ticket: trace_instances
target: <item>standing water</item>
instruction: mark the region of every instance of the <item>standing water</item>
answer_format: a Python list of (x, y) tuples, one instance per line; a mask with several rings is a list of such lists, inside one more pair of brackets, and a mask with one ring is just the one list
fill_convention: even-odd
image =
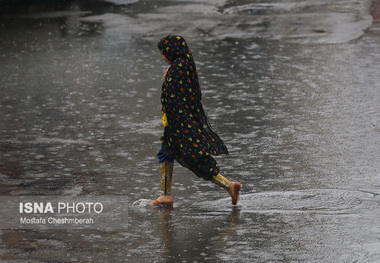
[[(0, 262), (331, 262), (380, 262), (380, 52), (379, 1), (348, 0), (248, 1), (119, 1), (35, 1), (23, 1), (12, 7), (1, 1), (0, 36), (0, 189), (2, 197), (44, 196), (81, 198), (109, 196), (127, 209), (118, 225), (110, 227), (71, 228), (5, 227), (3, 219), (0, 231)], [(205, 109), (214, 128), (229, 148), (230, 155), (217, 157), (223, 175), (244, 185), (238, 206), (233, 208), (226, 192), (208, 182), (203, 181), (179, 165), (174, 166), (173, 190), (174, 208), (152, 208), (145, 205), (159, 195), (160, 185), (157, 157), (162, 132), (160, 96), (165, 64), (155, 44), (167, 34), (180, 34), (186, 38), (198, 67)], [(103, 221), (113, 221), (113, 213), (105, 214)], [(2, 219), (10, 211), (2, 210)]]

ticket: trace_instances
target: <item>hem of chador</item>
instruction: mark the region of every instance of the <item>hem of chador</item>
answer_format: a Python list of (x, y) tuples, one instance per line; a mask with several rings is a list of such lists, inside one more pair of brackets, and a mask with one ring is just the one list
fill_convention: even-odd
[(196, 175), (197, 177), (207, 181), (212, 181), (219, 173), (219, 168), (218, 168), (212, 171), (214, 172), (207, 173), (199, 172), (199, 170), (197, 168), (190, 166), (184, 161), (180, 159), (176, 159), (177, 162), (182, 166), (188, 169)]
[[(182, 166), (188, 169), (193, 172), (196, 176), (204, 180), (211, 181), (219, 174), (219, 168), (215, 169), (211, 174), (205, 176), (204, 173), (200, 173), (195, 169), (188, 165), (186, 162), (179, 158), (176, 158), (170, 154), (168, 150), (166, 148), (163, 143), (162, 143), (159, 151), (157, 155), (158, 160), (159, 164), (163, 162), (171, 162), (171, 164), (175, 160)], [(213, 158), (210, 154), (209, 157)], [(215, 164), (216, 162), (214, 158)]]

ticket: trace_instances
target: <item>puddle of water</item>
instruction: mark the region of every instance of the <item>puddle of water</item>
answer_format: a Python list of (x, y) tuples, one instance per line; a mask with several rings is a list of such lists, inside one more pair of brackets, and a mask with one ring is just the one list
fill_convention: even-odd
[[(378, 146), (379, 142), (379, 36), (372, 31), (363, 34), (368, 17), (360, 12), (365, 9), (359, 2), (339, 1), (332, 6), (325, 2), (303, 1), (289, 4), (237, 2), (211, 1), (204, 5), (204, 13), (197, 13), (202, 6), (198, 3), (143, 1), (127, 7), (108, 5), (88, 10), (74, 1), (69, 10), (59, 10), (36, 16), (2, 18), (1, 23), (0, 110), (2, 121), (0, 128), (0, 162), (1, 194), (6, 195), (71, 195), (86, 196), (119, 195), (130, 200), (125, 228), (117, 231), (95, 230), (1, 230), (1, 261), (48, 261), (53, 257), (58, 262), (141, 262), (218, 261), (277, 262), (298, 261), (315, 262), (376, 261), (379, 257), (378, 224), (380, 187)], [(174, 209), (145, 207), (159, 192), (159, 179), (156, 155), (162, 130), (160, 119), (160, 84), (165, 65), (156, 49), (156, 41), (167, 31), (184, 32), (197, 64), (203, 90), (203, 102), (214, 128), (227, 144), (231, 154), (217, 159), (225, 176), (244, 184), (240, 205), (233, 209), (227, 194), (208, 182), (201, 181), (188, 171), (176, 164), (173, 186)], [(337, 19), (360, 35), (345, 34), (343, 39), (332, 26)], [(177, 20), (193, 25), (182, 30)], [(250, 10), (264, 10), (260, 16), (254, 16)], [(325, 27), (315, 27), (323, 17)], [(324, 45), (335, 37), (337, 44)], [(177, 14), (182, 7), (187, 10), (187, 14)], [(310, 12), (309, 27), (303, 27)]]

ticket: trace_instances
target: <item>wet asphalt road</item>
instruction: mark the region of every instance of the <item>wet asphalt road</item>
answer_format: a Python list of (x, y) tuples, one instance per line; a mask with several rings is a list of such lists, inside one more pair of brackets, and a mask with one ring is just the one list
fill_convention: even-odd
[[(227, 1), (214, 0), (206, 2), (178, 1), (131, 1), (124, 5), (87, 1), (47, 6), (42, 3), (2, 13), (0, 23), (0, 119), (0, 190), (2, 196), (114, 196), (128, 211), (122, 224), (109, 228), (76, 229), (41, 229), (37, 226), (26, 229), (1, 228), (0, 261), (5, 262), (376, 262), (380, 260), (380, 172), (380, 85), (380, 66), (379, 1), (292, 1)], [(232, 207), (226, 193), (210, 183), (201, 180), (177, 164), (175, 168), (173, 191), (174, 209), (146, 208), (146, 203), (159, 195), (159, 172), (156, 158), (162, 127), (160, 119), (160, 87), (165, 65), (156, 49), (157, 40), (169, 33), (184, 35), (193, 52), (200, 76), (204, 105), (213, 126), (229, 148), (230, 155), (217, 157), (223, 175), (244, 185), (239, 206)]]

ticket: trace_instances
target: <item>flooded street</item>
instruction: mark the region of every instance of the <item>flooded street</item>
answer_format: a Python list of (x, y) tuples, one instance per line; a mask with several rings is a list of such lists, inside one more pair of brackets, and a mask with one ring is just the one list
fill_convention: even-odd
[[(0, 262), (380, 262), (380, 0), (313, 0), (229, 1), (223, 0), (197, 1), (97, 1), (76, 1), (47, 5), (40, 1), (33, 5), (8, 6), (9, 11), (0, 11), (0, 196), (33, 196), (112, 197), (128, 210), (119, 226), (84, 229), (42, 229), (38, 227), (0, 227)], [(158, 197), (161, 189), (157, 157), (162, 131), (160, 98), (162, 79), (166, 66), (157, 48), (157, 41), (168, 34), (179, 34), (185, 37), (197, 64), (205, 109), (213, 127), (228, 147), (230, 155), (216, 157), (222, 174), (243, 184), (239, 205), (232, 207), (228, 194), (210, 182), (201, 180), (177, 163), (174, 168), (172, 195), (174, 200), (174, 208), (154, 208), (146, 206), (147, 202)], [(6, 212), (1, 210), (3, 221)]]

